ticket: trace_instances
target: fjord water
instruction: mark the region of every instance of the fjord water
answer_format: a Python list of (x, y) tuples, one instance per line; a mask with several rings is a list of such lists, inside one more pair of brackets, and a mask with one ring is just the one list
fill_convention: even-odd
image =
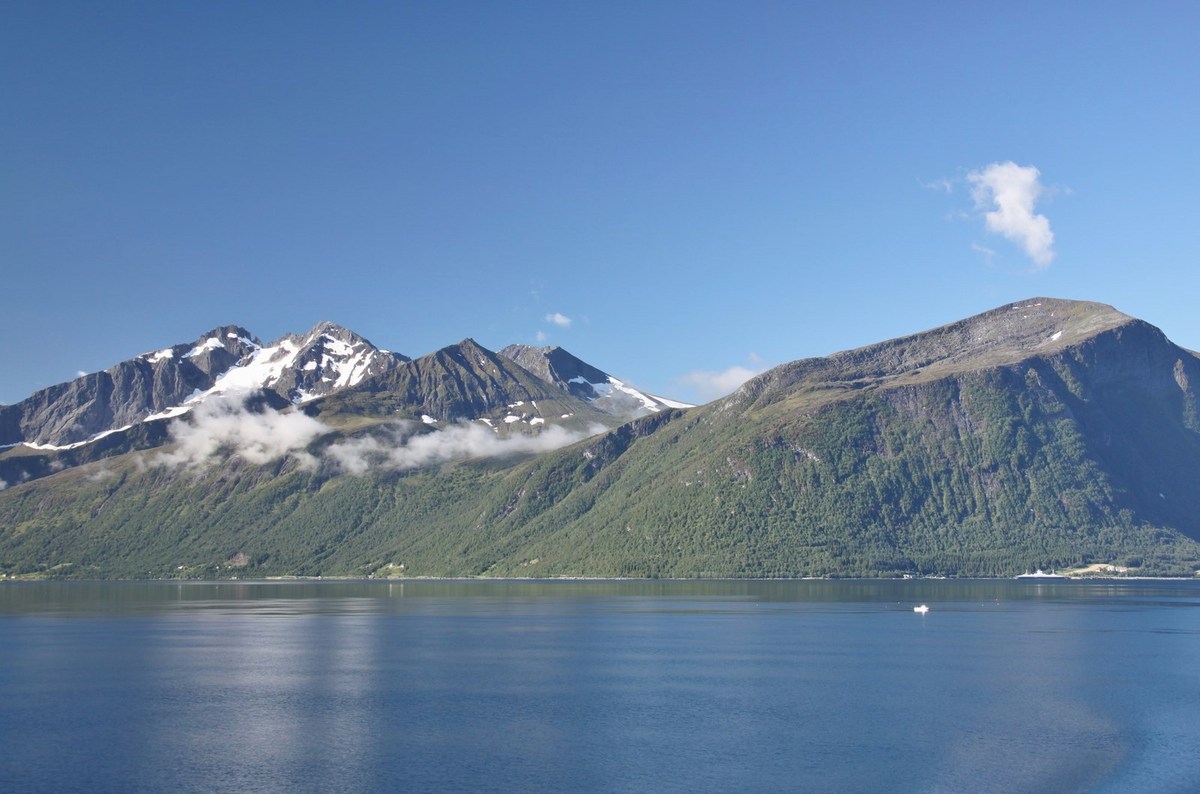
[(1192, 791), (1200, 785), (1200, 582), (957, 581), (418, 582), (12, 583), (0, 587), (0, 791), (188, 790), (853, 791)]

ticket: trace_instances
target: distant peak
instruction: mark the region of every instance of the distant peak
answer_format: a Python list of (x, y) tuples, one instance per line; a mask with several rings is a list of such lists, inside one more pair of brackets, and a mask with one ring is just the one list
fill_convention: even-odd
[(1042, 297), (1036, 297), (1014, 302), (976, 316), (980, 318), (1010, 312), (1020, 312), (1025, 315), (1041, 316), (1062, 318), (1067, 317), (1076, 319), (1090, 317), (1099, 317), (1113, 319), (1132, 320), (1133, 318), (1120, 312), (1110, 305), (1096, 302)]
[[(971, 346), (990, 347), (1001, 345), (1017, 349), (1041, 349), (1051, 342), (1064, 345), (1135, 320), (1106, 304), (1092, 302), (1039, 297), (1011, 303), (952, 324), (925, 333), (940, 334), (958, 328), (969, 329), (964, 341)], [(925, 334), (917, 334), (912, 339), (919, 338)]]
[[(351, 344), (356, 344), (362, 342), (370, 343), (362, 337), (343, 326), (329, 321), (323, 321), (318, 323), (306, 334), (301, 337), (311, 342), (315, 342), (323, 337), (327, 337)], [(296, 335), (299, 339), (302, 335)]]
[(191, 344), (193, 347), (202, 345), (209, 340), (220, 340), (224, 345), (226, 340), (242, 340), (246, 343), (257, 345), (261, 344), (258, 339), (242, 326), (234, 325), (222, 325), (214, 328), (202, 334)]
[(445, 356), (462, 357), (476, 361), (495, 358), (496, 353), (481, 345), (471, 338), (467, 338), (455, 343), (441, 348), (420, 358), (427, 359)]
[(342, 325), (327, 320), (319, 322), (311, 329), (310, 334), (315, 335), (321, 334), (348, 335), (357, 335)]
[(563, 348), (556, 346), (537, 346), (519, 343), (509, 345), (498, 351), (500, 355), (510, 358), (514, 358), (517, 356), (529, 354), (542, 355), (548, 355)]
[(483, 351), (490, 355), (494, 353), (493, 352), (477, 342), (472, 338), (468, 337), (453, 345), (448, 346), (448, 349), (458, 349), (468, 351)]

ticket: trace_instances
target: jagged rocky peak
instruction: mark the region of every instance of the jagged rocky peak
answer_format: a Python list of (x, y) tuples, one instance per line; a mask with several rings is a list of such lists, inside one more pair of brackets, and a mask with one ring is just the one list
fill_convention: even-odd
[(537, 347), (523, 344), (512, 344), (503, 349), (498, 353), (547, 381), (582, 399), (594, 400), (601, 396), (596, 389), (596, 385), (609, 383), (610, 375), (585, 362), (558, 346)]
[(357, 385), (365, 379), (389, 371), (409, 359), (405, 356), (378, 348), (363, 337), (333, 322), (320, 322), (306, 334), (289, 334), (265, 346), (260, 346), (216, 383), (213, 391), (224, 392), (238, 390), (271, 389), (293, 403), (300, 403)]
[[(468, 338), (397, 366), (391, 370), (366, 380), (347, 398), (354, 406), (352, 410), (442, 421), (473, 420), (493, 413), (513, 404), (556, 397), (555, 388), (515, 364)], [(338, 406), (346, 402), (335, 396), (316, 405), (317, 410), (339, 410)]]
[(580, 399), (590, 402), (594, 408), (612, 416), (630, 418), (659, 411), (665, 408), (687, 408), (691, 405), (644, 393), (600, 369), (581, 360), (561, 347), (553, 346), (543, 347), (515, 344), (501, 350), (500, 355), (519, 364), (524, 368)]
[(411, 362), (412, 369), (423, 377), (451, 377), (465, 383), (474, 382), (482, 388), (482, 384), (492, 384), (487, 387), (508, 390), (519, 385), (521, 397), (527, 399), (530, 395), (525, 393), (530, 389), (545, 396), (553, 392), (545, 391), (548, 385), (538, 380), (529, 378), (530, 373), (510, 359), (499, 355), (469, 337), (459, 342), (445, 347)]
[(258, 350), (262, 343), (241, 326), (227, 325), (215, 328), (202, 335), (191, 344), (178, 344), (171, 347), (142, 354), (137, 360), (145, 361), (156, 367), (166, 366), (170, 362), (180, 363), (185, 361), (211, 377), (219, 375), (242, 358)]

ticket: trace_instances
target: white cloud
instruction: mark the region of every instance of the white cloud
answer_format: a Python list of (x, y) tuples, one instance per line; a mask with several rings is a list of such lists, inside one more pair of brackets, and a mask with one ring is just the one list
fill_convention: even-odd
[[(175, 449), (157, 455), (152, 462), (162, 465), (186, 465), (199, 468), (234, 454), (258, 466), (288, 455), (307, 468), (315, 468), (321, 460), (307, 449), (311, 443), (333, 430), (329, 426), (297, 410), (283, 413), (267, 408), (258, 413), (245, 408), (243, 395), (206, 400), (186, 418), (180, 418), (170, 427)], [(499, 457), (525, 453), (538, 453), (565, 446), (607, 429), (596, 424), (585, 432), (571, 432), (559, 426), (550, 426), (531, 436), (517, 433), (501, 438), (492, 429), (479, 424), (462, 423), (429, 433), (417, 433), (417, 423), (401, 422), (390, 426), (380, 435), (339, 440), (318, 454), (349, 474), (363, 474), (374, 468), (407, 469), (458, 459)]]
[(977, 210), (983, 211), (988, 231), (998, 234), (1021, 246), (1039, 269), (1047, 267), (1054, 258), (1053, 246), (1054, 236), (1047, 216), (1034, 213), (1036, 203), (1046, 190), (1041, 183), (1039, 170), (1032, 166), (1020, 166), (1010, 161), (1002, 163), (992, 163), (985, 168), (968, 174), (967, 179), (972, 185), (972, 195)]
[(82, 370), (77, 370), (76, 374), (76, 378), (80, 378), (84, 377), (88, 374), (86, 371)]
[(155, 462), (170, 465), (187, 465), (199, 467), (223, 455), (236, 454), (251, 463), (260, 465), (290, 454), (307, 467), (317, 462), (305, 449), (312, 441), (331, 431), (329, 427), (299, 411), (282, 413), (266, 407), (260, 412), (249, 411), (244, 404), (245, 394), (234, 394), (206, 400), (195, 408), (187, 419), (175, 420), (170, 431), (176, 448), (156, 457)]
[(942, 178), (929, 182), (922, 182), (921, 185), (927, 189), (935, 190), (949, 194), (954, 192), (955, 184), (953, 180), (946, 178)]
[(370, 436), (339, 441), (328, 448), (324, 454), (348, 474), (363, 474), (373, 468), (408, 469), (454, 460), (502, 457), (519, 454), (544, 452), (563, 447), (607, 429), (597, 424), (586, 432), (569, 431), (559, 426), (550, 426), (535, 435), (515, 434), (500, 438), (492, 428), (475, 423), (458, 423), (441, 430), (415, 435), (410, 432), (415, 424), (401, 423), (391, 427), (385, 437)]
[[(86, 481), (93, 483), (106, 481), (116, 477), (115, 473), (108, 469), (102, 466), (85, 477)], [(142, 459), (138, 458), (139, 462)]]
[(547, 339), (547, 335), (542, 331), (540, 330), (536, 332), (535, 338), (538, 343), (544, 343)]
[[(688, 373), (676, 379), (678, 383), (692, 390), (699, 401), (704, 402), (719, 398), (731, 393), (748, 380), (764, 371), (760, 368), (751, 368), (735, 365), (718, 372), (698, 370)], [(753, 364), (761, 363), (759, 357), (752, 354), (750, 358)]]
[(995, 250), (977, 243), (972, 243), (971, 248), (989, 261), (994, 258), (997, 254)]
[(567, 328), (571, 326), (572, 322), (572, 318), (557, 312), (546, 314), (545, 320), (550, 323), (562, 328)]

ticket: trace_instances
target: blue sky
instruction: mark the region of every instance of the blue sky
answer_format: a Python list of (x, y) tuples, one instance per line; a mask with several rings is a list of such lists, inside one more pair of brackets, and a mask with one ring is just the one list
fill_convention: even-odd
[(496, 350), (512, 342), (557, 344), (651, 392), (701, 401), (753, 370), (931, 328), (1005, 303), (1039, 295), (1102, 301), (1157, 325), (1179, 344), (1200, 349), (1197, 131), (1200, 127), (1200, 3), (1172, 3), (432, 2), (428, 3), (9, 2), (0, 32), (0, 403), (232, 322), (267, 341), (332, 319), (385, 347), (415, 357), (469, 336)]

